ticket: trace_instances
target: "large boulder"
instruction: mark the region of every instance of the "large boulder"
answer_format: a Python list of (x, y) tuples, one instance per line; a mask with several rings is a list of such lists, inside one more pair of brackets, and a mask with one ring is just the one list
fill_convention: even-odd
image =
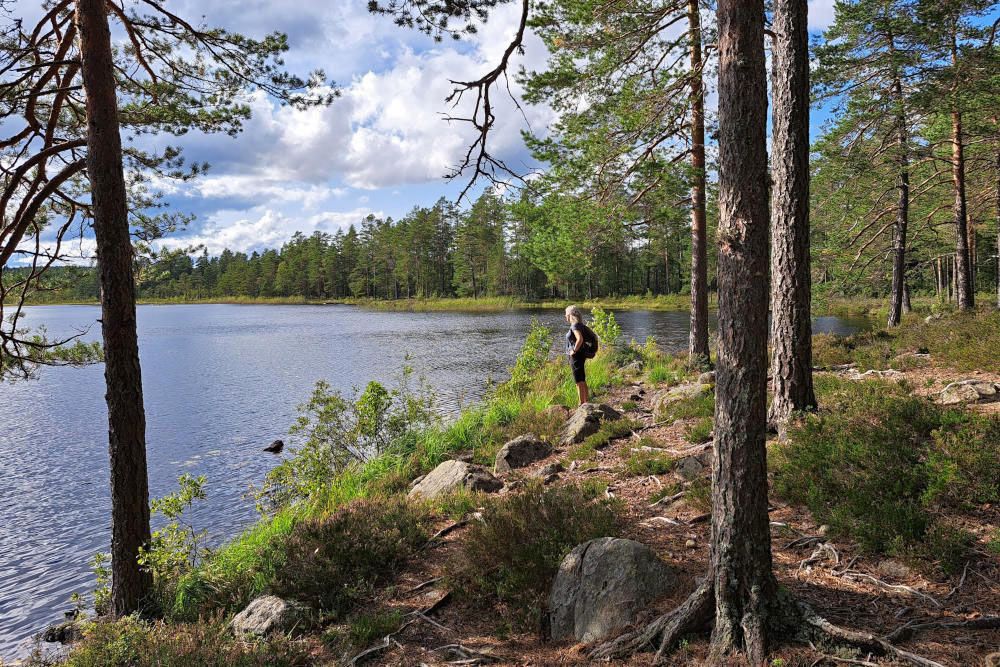
[(266, 595), (255, 599), (242, 611), (231, 620), (231, 628), (235, 634), (244, 635), (264, 636), (274, 632), (286, 633), (292, 630), (305, 619), (305, 608), (297, 603), (285, 600), (272, 595)]
[(442, 463), (416, 483), (407, 495), (411, 498), (422, 498), (431, 499), (461, 490), (489, 492), (499, 491), (505, 485), (484, 467), (457, 460), (450, 460)]
[(606, 404), (584, 403), (577, 408), (564, 427), (560, 441), (563, 447), (581, 442), (589, 436), (597, 432), (603, 422), (621, 419), (621, 414)]
[(1000, 386), (990, 381), (970, 379), (951, 383), (946, 386), (937, 397), (937, 402), (942, 405), (954, 405), (967, 403), (990, 402), (1000, 400)]
[(609, 637), (617, 630), (635, 622), (639, 614), (656, 598), (672, 591), (678, 585), (674, 571), (647, 546), (627, 539), (605, 537), (589, 541), (576, 547), (561, 563), (549, 598), (549, 624), (552, 640), (572, 640), (589, 643)]
[(495, 456), (494, 473), (498, 475), (508, 473), (515, 469), (522, 468), (547, 457), (552, 453), (552, 447), (546, 442), (532, 434), (524, 434), (506, 443)]

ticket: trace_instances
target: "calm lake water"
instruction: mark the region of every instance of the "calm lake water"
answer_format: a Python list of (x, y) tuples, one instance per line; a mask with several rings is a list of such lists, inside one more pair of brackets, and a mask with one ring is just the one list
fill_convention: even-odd
[[(335, 389), (348, 390), (374, 379), (392, 383), (409, 353), (411, 366), (435, 388), (441, 410), (451, 412), (481, 398), (489, 379), (501, 381), (515, 357), (533, 316), (562, 333), (561, 311), (518, 311), (498, 313), (381, 313), (345, 306), (172, 305), (139, 307), (138, 321), (147, 418), (150, 491), (155, 498), (173, 490), (177, 476), (185, 472), (207, 476), (207, 497), (194, 514), (195, 525), (206, 528), (217, 542), (256, 520), (252, 503), (241, 499), (249, 484), (258, 483), (279, 459), (259, 451), (276, 438), (287, 438), (287, 430), (317, 379), (326, 379)], [(107, 550), (110, 533), (106, 417), (102, 366), (44, 369), (37, 380), (0, 385), (0, 604), (0, 658), (13, 658), (24, 652), (27, 639), (68, 610), (70, 593), (90, 591), (92, 578), (88, 562), (94, 553)], [(654, 337), (667, 349), (685, 349), (688, 332), (687, 312), (617, 312), (626, 338)], [(45, 325), (51, 335), (68, 334), (89, 326), (88, 340), (99, 337), (99, 308), (87, 306), (30, 307), (25, 326)], [(865, 322), (819, 317), (816, 331), (852, 332)]]

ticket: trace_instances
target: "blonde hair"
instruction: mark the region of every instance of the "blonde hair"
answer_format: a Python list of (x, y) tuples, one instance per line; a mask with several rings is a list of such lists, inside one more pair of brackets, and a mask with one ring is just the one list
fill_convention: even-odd
[(583, 324), (583, 314), (579, 307), (575, 305), (570, 305), (565, 309), (565, 313), (570, 319), (572, 321), (578, 324)]

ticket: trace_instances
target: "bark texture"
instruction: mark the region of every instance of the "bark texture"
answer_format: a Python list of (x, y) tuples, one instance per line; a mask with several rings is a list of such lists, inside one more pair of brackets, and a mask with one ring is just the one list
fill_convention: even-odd
[(711, 577), (715, 595), (715, 621), (710, 652), (715, 662), (732, 653), (745, 652), (751, 664), (761, 664), (766, 656), (771, 612), (776, 602), (777, 585), (772, 571), (767, 496), (765, 433), (766, 429), (769, 199), (766, 142), (767, 82), (764, 53), (764, 6), (762, 0), (720, 0), (718, 7), (719, 51), (719, 202), (720, 212), (719, 297), (719, 331), (712, 501)]
[(110, 33), (104, 0), (77, 0), (76, 19), (80, 34), (82, 63), (81, 70), (86, 97), (88, 154), (87, 167), (91, 186), (94, 224), (102, 298), (102, 325), (109, 424), (110, 474), (112, 506), (112, 614), (119, 616), (141, 610), (152, 587), (151, 574), (137, 563), (138, 551), (149, 542), (150, 533), (144, 411), (136, 326), (135, 289), (133, 274), (133, 248), (130, 237)]
[[(893, 71), (892, 92), (896, 108), (896, 141), (898, 166), (897, 177), (897, 212), (893, 240), (893, 265), (889, 312), (887, 326), (891, 328), (900, 325), (902, 315), (906, 277), (906, 258), (910, 189), (909, 156), (909, 130), (902, 87), (901, 77), (898, 70)], [(887, 36), (890, 53), (896, 58), (895, 35), (890, 31)]]
[(691, 362), (706, 365), (709, 361), (707, 251), (705, 149), (705, 121), (703, 77), (702, 35), (699, 0), (689, 0), (688, 9), (691, 74), (691, 134), (692, 146), (691, 165), (693, 174), (692, 191), (692, 207), (691, 312), (689, 354)]
[(968, 225), (964, 152), (964, 138), (961, 113), (954, 109), (951, 114), (952, 124), (952, 176), (954, 192), (954, 215), (956, 231), (955, 277), (958, 310), (971, 310), (974, 306), (974, 295), (968, 238)]
[(771, 340), (773, 351), (772, 371), (774, 390), (770, 419), (773, 423), (784, 423), (795, 412), (816, 409), (812, 372), (811, 286), (809, 224), (809, 82), (807, 0), (775, 0), (773, 27), (774, 32), (772, 90), (773, 97), (771, 243)]

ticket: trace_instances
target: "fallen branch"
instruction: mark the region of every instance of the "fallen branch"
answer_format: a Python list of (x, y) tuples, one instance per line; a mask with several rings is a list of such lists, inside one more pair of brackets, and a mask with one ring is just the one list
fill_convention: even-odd
[(681, 491), (673, 495), (665, 497), (653, 502), (649, 504), (649, 507), (668, 506), (674, 502), (680, 499), (687, 494), (687, 491)]
[(890, 584), (865, 573), (849, 570), (843, 570), (836, 575), (854, 581), (863, 580), (867, 580), (882, 588), (895, 592), (903, 592), (927, 600), (935, 606), (940, 608), (942, 604), (930, 595), (919, 591), (912, 587), (900, 584)]
[(352, 667), (369, 658), (388, 649), (394, 644), (401, 649), (402, 645), (394, 639), (394, 635), (401, 631), (410, 624), (406, 623), (395, 632), (385, 637), (381, 643), (371, 646), (355, 656), (348, 663)]
[(413, 594), (438, 582), (441, 581), (442, 577), (435, 577), (419, 584), (405, 592), (404, 591), (403, 597), (408, 597)]
[(438, 531), (432, 536), (427, 541), (422, 548), (426, 548), (436, 541), (446, 536), (455, 530), (468, 524), (469, 520), (467, 519), (462, 519), (446, 526)]
[(502, 662), (508, 659), (488, 653), (481, 652), (464, 646), (460, 644), (451, 644), (433, 649), (431, 653), (445, 652), (457, 656), (459, 659), (448, 664), (472, 664)]
[(892, 642), (899, 641), (905, 641), (918, 632), (933, 629), (952, 629), (979, 630), (996, 629), (1000, 628), (1000, 616), (990, 616), (962, 621), (934, 621), (922, 623), (908, 622), (887, 635), (885, 639)]

